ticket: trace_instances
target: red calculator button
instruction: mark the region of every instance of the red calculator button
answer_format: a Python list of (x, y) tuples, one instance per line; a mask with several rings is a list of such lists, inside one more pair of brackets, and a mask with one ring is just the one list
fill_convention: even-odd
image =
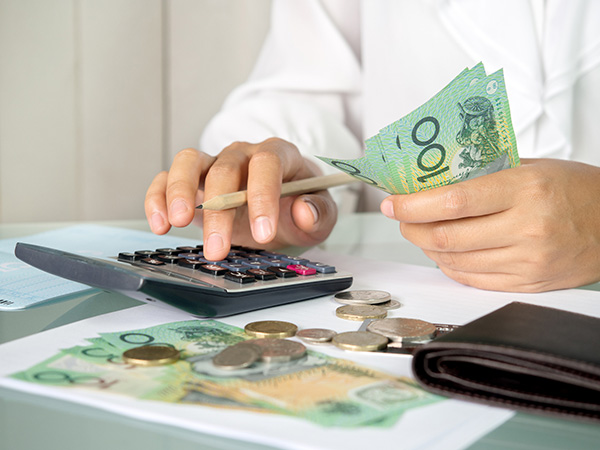
[(300, 275), (307, 276), (316, 274), (316, 270), (305, 265), (301, 264), (292, 264), (287, 266), (288, 269), (292, 270)]

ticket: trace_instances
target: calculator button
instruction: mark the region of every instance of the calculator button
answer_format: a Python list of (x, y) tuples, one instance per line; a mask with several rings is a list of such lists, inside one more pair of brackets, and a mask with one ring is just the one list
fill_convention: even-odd
[(246, 261), (241, 263), (247, 267), (262, 269), (267, 269), (272, 265), (259, 261)]
[(310, 261), (304, 265), (309, 266), (307, 267), (314, 268), (317, 272), (324, 273), (335, 273), (336, 271), (335, 267), (323, 263)]
[(160, 254), (156, 256), (156, 260), (157, 259), (166, 263), (175, 264), (177, 264), (182, 258), (178, 256), (174, 255), (164, 254)]
[(149, 250), (138, 250), (134, 252), (134, 253), (141, 256), (143, 258), (152, 258), (158, 255), (160, 253), (155, 251)]
[(268, 270), (274, 273), (277, 277), (284, 278), (296, 277), (297, 275), (295, 271), (286, 268), (278, 267), (269, 267)]
[(198, 247), (188, 246), (181, 246), (176, 248), (182, 252), (197, 253), (201, 252), (200, 251), (200, 249)]
[(182, 267), (190, 269), (196, 269), (200, 268), (201, 265), (205, 264), (204, 262), (196, 260), (184, 258), (183, 258), (179, 260), (177, 264)]
[(182, 251), (174, 248), (158, 248), (160, 249), (156, 249), (156, 252), (167, 255), (176, 255)]
[(292, 270), (300, 275), (307, 276), (316, 274), (316, 270), (305, 265), (299, 264), (294, 264), (292, 265), (288, 265), (287, 268), (291, 270)]
[(243, 264), (233, 263), (225, 262), (227, 263), (220, 264), (220, 266), (233, 272), (244, 272), (248, 270), (248, 266), (247, 266)]
[(198, 260), (203, 259), (201, 255), (198, 253), (186, 252), (184, 253), (179, 253), (178, 256), (183, 258), (190, 259)]
[(246, 273), (240, 272), (230, 272), (230, 271), (225, 273), (225, 278), (229, 280), (243, 284), (246, 283), (255, 282), (256, 280), (254, 276)]
[(236, 255), (231, 255), (231, 252), (230, 255), (226, 258), (228, 262), (236, 263), (240, 264), (246, 261), (250, 261), (248, 259), (242, 256)]
[(157, 266), (165, 265), (165, 263), (155, 258), (143, 258), (145, 259), (141, 259), (140, 262), (146, 264), (150, 265)]
[(293, 256), (287, 255), (289, 256), (282, 256), (280, 259), (284, 261), (288, 262), (288, 264), (305, 264), (310, 261), (309, 260), (301, 257)]
[(253, 275), (256, 278), (262, 280), (269, 280), (277, 278), (277, 276), (272, 272), (267, 270), (254, 268), (251, 268), (245, 273)]
[(286, 268), (289, 263), (280, 259), (266, 258), (262, 258), (260, 261), (270, 266), (277, 267), (282, 267)]
[(203, 264), (199, 266), (199, 267), (202, 272), (208, 273), (212, 275), (219, 276), (223, 275), (228, 272), (228, 270), (216, 264)]
[(201, 252), (203, 252), (203, 244), (198, 244), (200, 245), (196, 245), (196, 248)]
[(263, 256), (263, 255), (256, 253), (247, 253), (245, 257), (251, 260), (258, 260), (264, 257)]
[(143, 258), (142, 257), (141, 255), (129, 252), (123, 252), (119, 253), (118, 258), (119, 260), (132, 261), (136, 261)]

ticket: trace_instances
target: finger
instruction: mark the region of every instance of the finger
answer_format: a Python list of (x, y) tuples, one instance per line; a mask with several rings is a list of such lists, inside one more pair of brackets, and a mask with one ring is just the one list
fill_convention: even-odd
[(296, 245), (312, 245), (318, 242), (322, 242), (330, 234), (337, 219), (337, 206), (328, 191), (321, 191), (313, 194), (303, 195), (297, 198), (292, 205), (292, 218), (295, 224), (305, 235), (305, 241)]
[(296, 147), (292, 144), (279, 139), (268, 139), (252, 148), (248, 171), (248, 210), (251, 229), (254, 240), (261, 244), (269, 243), (275, 236), (277, 232), (280, 202), (281, 186), (283, 180), (289, 180), (308, 175), (305, 162)]
[(196, 205), (195, 201), (202, 176), (210, 167), (214, 160), (214, 158), (207, 155), (194, 149), (189, 148), (181, 151), (175, 157), (168, 175), (166, 191), (166, 202), (168, 209), (168, 219), (171, 224), (178, 227), (188, 226), (193, 219)]
[(515, 232), (515, 224), (519, 223), (518, 220), (513, 220), (510, 211), (485, 216), (429, 223), (400, 223), (400, 231), (405, 238), (422, 249), (441, 252), (461, 252), (506, 247), (514, 244), (519, 233)]
[(171, 227), (168, 221), (168, 214), (165, 196), (168, 175), (166, 171), (163, 171), (156, 175), (147, 191), (145, 199), (145, 213), (152, 232), (159, 234), (164, 234), (168, 232)]
[(444, 267), (440, 267), (443, 273), (452, 279), (462, 284), (480, 289), (507, 292), (512, 292), (533, 293), (546, 291), (553, 288), (553, 282), (544, 280), (532, 282), (525, 279), (518, 274), (494, 273), (483, 273), (463, 272)]
[(475, 273), (523, 273), (529, 269), (526, 261), (517, 263), (514, 247), (505, 247), (501, 248), (462, 252), (440, 252), (424, 250), (424, 254), (436, 263), (438, 266), (457, 271)]
[[(239, 142), (231, 145), (222, 151), (220, 155), (212, 165), (205, 178), (204, 198), (205, 202), (216, 196), (237, 191), (243, 188), (247, 177), (247, 170), (252, 144)], [(231, 245), (231, 241), (236, 209), (220, 211), (211, 211), (207, 210), (203, 212), (204, 240), (204, 252), (207, 259), (212, 260), (220, 260), (226, 257)]]
[(432, 222), (491, 214), (503, 211), (510, 208), (514, 204), (518, 191), (515, 169), (508, 169), (498, 172), (455, 184), (406, 195), (394, 195), (387, 198), (381, 203), (381, 211), (387, 216), (403, 222), (417, 223)]

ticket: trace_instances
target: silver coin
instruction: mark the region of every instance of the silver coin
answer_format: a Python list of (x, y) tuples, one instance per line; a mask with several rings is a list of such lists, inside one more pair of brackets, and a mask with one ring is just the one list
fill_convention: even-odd
[(270, 363), (279, 362), (288, 362), (303, 357), (306, 353), (306, 347), (301, 343), (284, 339), (262, 338), (264, 339), (255, 339), (247, 341), (246, 342), (260, 347), (262, 351), (261, 359), (265, 362)]
[(351, 305), (360, 305), (377, 304), (385, 302), (391, 299), (391, 294), (385, 291), (373, 290), (353, 290), (351, 291), (346, 291), (335, 294), (334, 299), (339, 303)]
[(236, 370), (251, 366), (252, 364), (261, 359), (262, 353), (261, 347), (244, 342), (228, 347), (215, 356), (212, 361), (214, 366), (226, 370)]
[(380, 350), (386, 347), (388, 342), (387, 338), (381, 335), (363, 331), (356, 331), (352, 332), (346, 332), (337, 334), (332, 340), (333, 344), (342, 349), (353, 351), (375, 351)]
[(305, 342), (312, 344), (319, 344), (326, 343), (330, 342), (333, 337), (337, 334), (335, 331), (329, 329), (315, 328), (309, 329), (304, 329), (297, 332), (295, 335)]
[(430, 340), (435, 336), (436, 331), (436, 327), (431, 323), (416, 319), (400, 318), (387, 318), (385, 319), (375, 320), (368, 324), (367, 331), (384, 336), (395, 342), (410, 343), (417, 343)]
[(382, 303), (376, 304), (376, 306), (383, 308), (387, 310), (392, 310), (400, 308), (402, 306), (401, 303), (395, 300), (392, 299)]

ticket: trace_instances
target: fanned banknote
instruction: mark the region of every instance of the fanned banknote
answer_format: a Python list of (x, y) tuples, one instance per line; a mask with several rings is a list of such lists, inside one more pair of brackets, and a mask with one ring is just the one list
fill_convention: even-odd
[(395, 122), (381, 129), (379, 133), (365, 141), (366, 148), (364, 157), (351, 160), (342, 160), (318, 156), (324, 162), (390, 194), (407, 194), (455, 183), (520, 165), (502, 69), (487, 76), (483, 64), (479, 63), (471, 69), (466, 69), (426, 103)]
[[(436, 402), (442, 399), (424, 391), (408, 378), (395, 377), (351, 362), (310, 351), (303, 357), (289, 362), (273, 363), (257, 362), (251, 366), (238, 370), (221, 369), (213, 364), (212, 358), (226, 348), (248, 339), (243, 330), (214, 320), (192, 320), (165, 324), (149, 328), (111, 333), (101, 333), (99, 337), (89, 338), (90, 345), (68, 348), (29, 369), (12, 375), (14, 378), (42, 384), (95, 390), (149, 400), (238, 409), (256, 412), (285, 414), (303, 418), (325, 426), (351, 427), (360, 426), (391, 426), (405, 410)], [(180, 360), (171, 364), (153, 367), (141, 367), (125, 363), (121, 356), (123, 352), (144, 345), (172, 346), (181, 352)]]

